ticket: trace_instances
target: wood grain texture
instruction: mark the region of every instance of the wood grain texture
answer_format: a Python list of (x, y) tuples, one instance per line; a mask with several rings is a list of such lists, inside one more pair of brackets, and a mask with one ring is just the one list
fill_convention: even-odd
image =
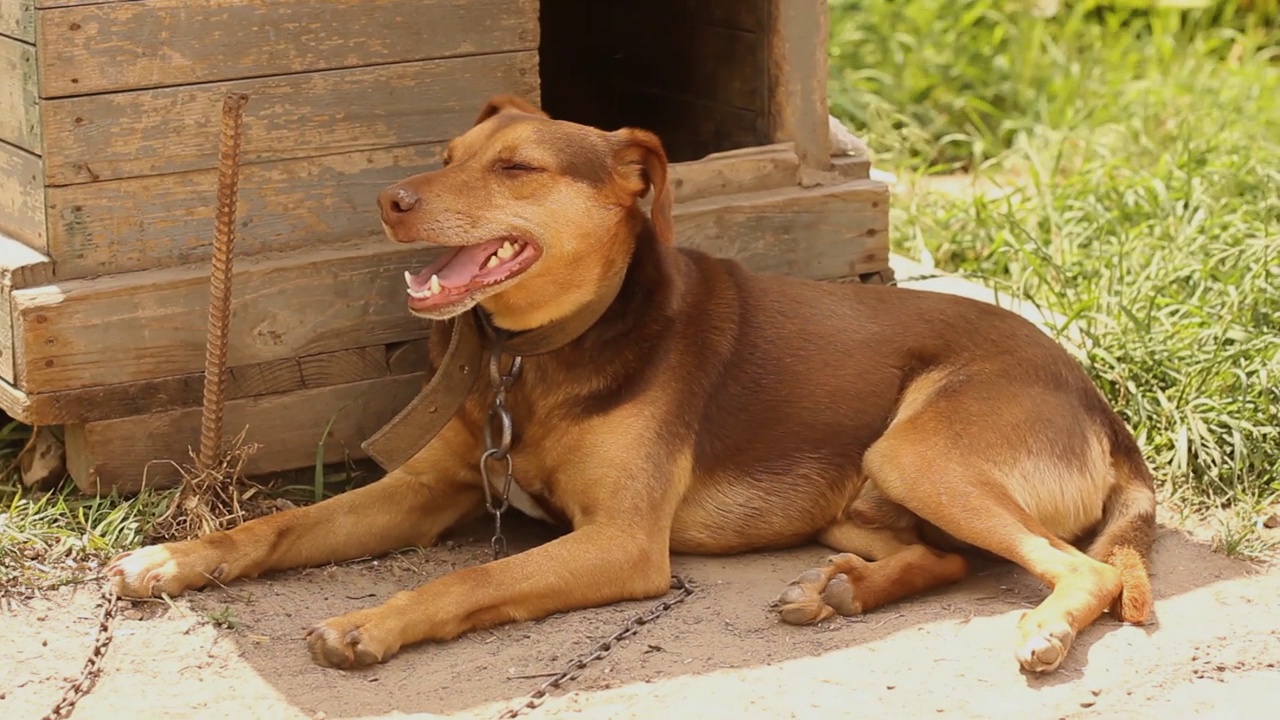
[[(204, 268), (182, 268), (72, 281), (13, 292), (14, 331), (18, 352), (15, 369), (22, 389), (33, 394), (195, 373), (203, 367), (207, 280)], [(425, 336), (427, 324), (407, 314), (404, 306), (403, 269), (424, 264), (432, 251), (381, 241), (240, 263), (236, 272), (230, 347), (231, 365), (244, 365), (370, 345), (409, 341)], [(737, 258), (754, 270), (822, 279), (870, 270), (887, 259), (888, 188), (878, 182), (861, 181), (811, 189), (795, 188), (713, 198), (679, 205), (675, 211), (678, 243)]]
[(0, 142), (0, 233), (13, 237), (43, 254), (47, 249), (46, 217), (41, 158), (27, 151), (7, 143)]
[(429, 143), (451, 139), (471, 125), (486, 98), (499, 92), (513, 92), (538, 100), (537, 52), (517, 52), (188, 86), (50, 100), (41, 103), (45, 138), (58, 138), (44, 149), (48, 185), (60, 185), (215, 168), (221, 100), (230, 90), (249, 94), (244, 120), (243, 165), (279, 160)]
[(701, 160), (670, 164), (667, 175), (674, 202), (685, 202), (724, 195), (782, 188), (799, 185), (799, 162), (792, 143), (781, 143), (773, 145), (741, 149), (712, 154)]
[[(27, 422), (42, 425), (75, 424), (201, 407), (204, 373), (190, 373), (183, 375), (96, 387), (37, 394), (27, 397)], [(231, 400), (356, 382), (391, 376), (386, 347), (380, 345), (295, 358), (289, 358), (230, 368), (226, 397)], [(396, 373), (424, 372), (425, 363), (414, 370)]]
[(39, 13), (42, 96), (48, 98), (397, 63), (538, 48), (537, 0), (273, 0), (151, 0), (45, 10)]
[(39, 101), (36, 94), (36, 54), (34, 46), (8, 37), (0, 36), (0, 140), (17, 146), (36, 154), (41, 153), (40, 134)]
[[(122, 383), (197, 372), (203, 369), (208, 288), (206, 268), (191, 267), (64, 282), (13, 292), (19, 386), (30, 394)], [(424, 264), (435, 254), (431, 249), (398, 245), (386, 240), (237, 263), (233, 291), (229, 365), (238, 366), (413, 339), (425, 335), (427, 323), (406, 313), (403, 270)]]
[[(326, 428), (333, 421), (324, 444), (325, 463), (364, 456), (359, 444), (393, 417), (423, 385), (422, 373), (229, 401), (226, 406), (224, 426), (229, 437), (246, 429), (245, 442), (259, 444), (259, 449), (249, 457), (245, 472), (256, 475), (312, 465)], [(191, 465), (189, 449), (199, 442), (200, 409), (194, 409), (66, 426), (67, 467), (79, 487), (88, 493), (134, 492), (142, 488), (144, 475), (148, 487), (168, 487), (180, 478), (177, 469), (165, 460)]]
[(30, 424), (28, 397), (11, 382), (6, 379), (0, 378), (0, 409), (11, 418), (23, 423)]
[[(48, 246), (57, 263), (59, 280), (207, 262), (211, 258), (216, 169), (183, 173), (50, 188), (47, 192), (50, 223)], [(376, 207), (377, 192), (406, 176), (437, 166), (442, 146), (432, 144), (265, 163), (243, 167), (240, 177), (237, 258), (244, 258), (263, 253), (328, 247), (383, 236)]]
[(12, 331), (11, 294), (15, 288), (22, 288), (49, 282), (52, 278), (52, 264), (48, 258), (14, 239), (0, 233), (0, 377), (11, 383), (15, 380), (15, 345)]
[(824, 280), (882, 270), (888, 264), (888, 187), (881, 183), (866, 180), (812, 188), (791, 188), (702, 200), (675, 207), (678, 244), (700, 248), (714, 255), (736, 258), (756, 272)]
[(0, 0), (0, 34), (30, 43), (35, 43), (35, 11), (34, 0)]
[(776, 142), (794, 140), (802, 165), (824, 171), (830, 167), (827, 88), (828, 76), (827, 44), (829, 31), (827, 0), (768, 0), (768, 24), (769, 122), (771, 139)]

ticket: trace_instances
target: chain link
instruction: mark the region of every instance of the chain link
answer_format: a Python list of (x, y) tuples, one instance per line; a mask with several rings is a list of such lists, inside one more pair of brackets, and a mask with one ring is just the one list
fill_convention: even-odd
[(104, 606), (101, 611), (94, 645), (80, 675), (64, 692), (63, 696), (49, 713), (43, 716), (42, 720), (64, 720), (70, 717), (79, 701), (91, 691), (101, 673), (101, 664), (113, 637), (111, 628), (111, 624), (118, 606), (118, 599), (110, 581), (105, 581), (103, 587)]
[[(480, 457), (479, 464), (487, 511), (494, 516), (494, 534), (491, 540), (493, 559), (497, 560), (507, 555), (507, 543), (501, 527), (503, 514), (509, 507), (509, 495), (513, 480), (513, 462), (510, 452), (513, 439), (513, 422), (506, 404), (506, 395), (520, 375), (522, 360), (521, 356), (514, 356), (509, 369), (504, 372), (502, 366), (503, 342), (500, 336), (495, 342), (490, 354), (489, 373), (494, 396), (484, 427), (485, 450)], [(493, 490), (495, 484), (491, 472), (494, 468), (499, 472), (502, 483), (499, 501), (495, 502)]]
[(510, 720), (529, 710), (535, 709), (544, 703), (552, 691), (561, 688), (564, 683), (578, 679), (590, 664), (608, 656), (620, 642), (634, 635), (644, 626), (658, 619), (694, 594), (695, 590), (691, 582), (679, 576), (672, 576), (670, 588), (678, 591), (676, 596), (659, 602), (650, 609), (633, 617), (619, 630), (586, 652), (572, 659), (560, 673), (545, 682), (527, 696), (523, 703), (507, 710), (498, 716), (499, 720)]

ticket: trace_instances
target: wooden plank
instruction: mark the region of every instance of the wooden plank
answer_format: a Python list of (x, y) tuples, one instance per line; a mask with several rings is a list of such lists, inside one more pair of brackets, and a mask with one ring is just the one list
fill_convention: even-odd
[[(47, 192), (50, 221), (48, 246), (57, 263), (59, 280), (206, 262), (211, 258), (216, 169), (192, 172), (50, 188)], [(238, 213), (243, 220), (236, 248), (238, 259), (262, 253), (329, 247), (361, 239), (382, 238), (375, 194), (389, 184), (437, 165), (442, 146), (431, 144), (251, 165), (241, 169)]]
[(827, 0), (769, 0), (768, 16), (769, 32), (766, 40), (769, 54), (768, 66), (770, 91), (768, 121), (773, 142), (794, 141), (802, 164), (813, 169), (826, 170), (831, 166), (828, 137), (827, 66), (828, 21)]
[[(17, 375), (21, 387), (30, 394), (122, 383), (199, 372), (203, 367), (208, 288), (207, 269), (200, 266), (110, 276), (16, 291), (13, 295)], [(435, 252), (422, 246), (404, 246), (385, 240), (237, 263), (233, 292), (229, 366), (239, 366), (424, 337), (428, 323), (406, 312), (403, 270), (426, 264)]]
[(52, 264), (48, 258), (14, 239), (0, 233), (0, 377), (11, 384), (15, 379), (15, 344), (12, 331), (11, 294), (15, 288), (23, 288), (52, 281)]
[(0, 36), (0, 140), (17, 146), (36, 154), (41, 152), (40, 135), (39, 101), (36, 94), (36, 54), (34, 46), (8, 37)]
[(535, 49), (539, 42), (537, 0), (285, 0), (149, 0), (145, 2), (105, 3), (67, 9), (43, 9), (38, 17), (41, 52), (41, 96), (47, 98), (189, 84)]
[(35, 43), (35, 9), (33, 0), (0, 0), (0, 34), (30, 43)]
[(703, 200), (677, 206), (674, 211), (678, 244), (699, 248), (715, 255), (736, 258), (755, 271), (825, 280), (881, 270), (888, 263), (888, 186), (874, 181), (857, 181), (814, 188), (792, 188)]
[[(43, 425), (76, 424), (199, 407), (202, 402), (204, 373), (190, 373), (171, 377), (31, 395), (27, 399), (28, 422)], [(296, 358), (289, 358), (230, 368), (226, 397), (231, 400), (257, 396), (324, 387), (423, 371), (426, 363), (411, 371), (390, 373), (386, 348), (380, 345)]]
[(5, 379), (0, 379), (0, 409), (11, 418), (23, 423), (30, 424), (28, 399), (26, 394)]
[[(197, 372), (203, 367), (207, 279), (204, 268), (181, 268), (71, 281), (13, 292), (14, 333), (18, 351), (16, 372), (23, 390), (32, 394), (142, 380)], [(403, 269), (427, 263), (431, 250), (383, 241), (246, 261), (237, 266), (230, 345), (231, 365), (236, 366), (377, 344), (408, 341), (425, 336), (428, 324), (407, 314), (404, 306)], [(754, 270), (820, 278), (847, 275), (887, 254), (887, 188), (881, 183), (861, 181), (806, 190), (798, 188), (699, 200), (676, 207), (677, 242), (722, 255), (738, 257)]]
[(50, 258), (18, 241), (0, 233), (0, 285), (10, 289), (21, 289), (53, 282), (53, 264)]
[(45, 219), (45, 201), (40, 157), (10, 144), (0, 142), (0, 232), (17, 239), (43, 254), (47, 249)]
[[(245, 469), (250, 475), (307, 467), (315, 462), (317, 447), (331, 421), (323, 455), (326, 464), (364, 456), (359, 444), (391, 419), (422, 386), (423, 374), (416, 374), (230, 401), (225, 410), (224, 429), (229, 437), (246, 429), (245, 443), (258, 443), (260, 448), (249, 457)], [(133, 492), (142, 488), (144, 474), (148, 487), (168, 487), (179, 479), (178, 470), (163, 459), (191, 465), (189, 449), (199, 444), (200, 409), (193, 409), (68, 426), (65, 432), (68, 470), (80, 488), (89, 493)]]
[(537, 52), (511, 53), (409, 63), (42, 101), (43, 135), (60, 139), (44, 152), (49, 186), (216, 168), (221, 100), (228, 91), (246, 92), (250, 97), (245, 113), (242, 163), (247, 164), (445, 141), (468, 129), (487, 96), (511, 91), (538, 100)]
[(792, 143), (781, 143), (767, 146), (747, 148), (712, 154), (701, 160), (674, 163), (669, 166), (668, 180), (675, 202), (684, 202), (718, 196), (782, 188), (799, 185), (799, 162)]

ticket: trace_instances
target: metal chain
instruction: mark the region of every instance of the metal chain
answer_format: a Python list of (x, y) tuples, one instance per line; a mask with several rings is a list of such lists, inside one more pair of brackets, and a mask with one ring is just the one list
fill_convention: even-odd
[(559, 689), (564, 683), (577, 679), (590, 664), (608, 656), (620, 642), (637, 633), (641, 627), (658, 619), (694, 594), (695, 590), (691, 582), (679, 576), (672, 576), (670, 588), (678, 591), (676, 596), (658, 603), (650, 609), (633, 617), (618, 631), (599, 643), (587, 652), (572, 659), (560, 673), (545, 682), (527, 696), (523, 703), (507, 710), (498, 716), (499, 720), (508, 720), (542, 705), (553, 690)]
[[(505, 373), (502, 368), (503, 343), (501, 335), (495, 342), (490, 354), (489, 373), (494, 396), (484, 427), (485, 450), (480, 457), (479, 464), (487, 511), (494, 516), (494, 534), (491, 540), (493, 559), (497, 560), (507, 555), (507, 543), (502, 531), (502, 515), (509, 507), (509, 495), (513, 480), (513, 461), (510, 453), (513, 436), (513, 424), (506, 402), (507, 393), (519, 377), (522, 360), (521, 356), (514, 356), (510, 367)], [(491, 468), (496, 464), (501, 475), (502, 483), (499, 501), (495, 503)]]
[(42, 720), (64, 720), (70, 717), (79, 701), (92, 690), (101, 672), (101, 664), (113, 637), (111, 626), (118, 604), (118, 600), (111, 583), (104, 582), (102, 594), (105, 602), (101, 612), (94, 645), (78, 679), (65, 690), (63, 696), (49, 713), (43, 716)]

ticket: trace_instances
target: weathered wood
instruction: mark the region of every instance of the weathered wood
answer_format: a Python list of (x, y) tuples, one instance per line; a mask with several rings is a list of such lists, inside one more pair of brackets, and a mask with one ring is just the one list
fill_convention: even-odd
[[(416, 374), (230, 401), (226, 406), (224, 423), (230, 437), (247, 428), (244, 441), (261, 446), (249, 457), (245, 470), (252, 475), (304, 467), (313, 464), (326, 427), (330, 429), (324, 444), (323, 460), (328, 463), (364, 456), (359, 444), (394, 416), (422, 386), (423, 374)], [(80, 488), (89, 493), (134, 492), (143, 487), (144, 472), (148, 488), (172, 486), (180, 477), (176, 468), (164, 459), (190, 466), (189, 448), (197, 442), (200, 422), (199, 408), (67, 426), (65, 434), (68, 470)]]
[(0, 285), (10, 290), (51, 283), (53, 279), (53, 263), (49, 257), (12, 238), (0, 233)]
[(871, 161), (865, 157), (850, 155), (841, 155), (831, 157), (831, 170), (841, 177), (848, 179), (866, 179), (870, 177)]
[[(29, 394), (121, 383), (196, 372), (203, 368), (205, 324), (208, 296), (206, 267), (189, 267), (71, 281), (13, 292), (18, 382)], [(427, 322), (405, 312), (403, 270), (424, 264), (434, 252), (421, 246), (403, 246), (385, 240), (237, 263), (229, 353), (230, 365), (237, 366), (412, 339), (423, 336)]]
[(830, 165), (828, 134), (828, 104), (827, 100), (828, 62), (827, 48), (828, 28), (827, 0), (768, 0), (769, 35), (768, 39), (769, 59), (768, 65), (770, 94), (768, 118), (772, 140), (777, 141), (794, 141), (802, 164), (813, 169), (826, 170)]
[[(67, 282), (13, 292), (14, 327), (19, 385), (30, 394), (195, 373), (202, 367), (207, 280), (204, 268), (179, 268)], [(246, 261), (238, 265), (230, 353), (233, 366), (371, 345), (413, 340), (425, 335), (427, 323), (408, 314), (404, 307), (403, 269), (424, 264), (431, 250), (381, 241)], [(880, 269), (874, 265), (887, 256), (887, 188), (878, 182), (860, 181), (806, 190), (797, 188), (714, 198), (678, 205), (675, 212), (678, 243), (737, 258), (753, 269), (821, 279)]]
[(34, 46), (8, 37), (0, 36), (0, 140), (20, 147), (38, 155), (41, 151), (40, 136), (39, 101), (36, 92), (36, 54)]
[(32, 424), (29, 419), (29, 405), (27, 395), (6, 379), (0, 379), (0, 408), (11, 418), (23, 423)]
[(717, 256), (734, 257), (756, 272), (825, 279), (878, 271), (887, 266), (889, 251), (887, 234), (889, 193), (886, 185), (871, 181), (859, 181), (813, 188), (792, 188), (703, 200), (677, 206), (674, 211), (678, 244), (697, 247)]
[(781, 143), (767, 146), (747, 148), (712, 154), (700, 160), (674, 163), (669, 166), (668, 179), (674, 202), (686, 202), (703, 198), (781, 188), (799, 185), (799, 162), (792, 143)]
[(48, 100), (41, 102), (45, 137), (58, 139), (45, 145), (47, 184), (60, 185), (205, 169), (216, 167), (219, 108), (225, 93), (232, 91), (248, 93), (251, 98), (244, 120), (243, 164), (445, 141), (469, 127), (484, 99), (495, 93), (513, 92), (538, 100), (537, 52), (509, 53), (300, 74), (181, 87)]
[[(47, 192), (50, 221), (48, 246), (57, 263), (59, 280), (207, 262), (212, 255), (213, 202), (217, 170), (209, 170), (49, 188)], [(432, 144), (249, 165), (241, 169), (238, 200), (242, 221), (236, 249), (239, 259), (262, 253), (326, 247), (383, 236), (376, 208), (376, 194), (384, 187), (412, 174), (437, 165), (442, 146)]]
[[(24, 422), (42, 425), (81, 423), (199, 407), (202, 401), (203, 373), (189, 373), (183, 375), (96, 387), (59, 391), (26, 396)], [(295, 358), (289, 358), (230, 368), (226, 394), (228, 400), (324, 387), (423, 371), (426, 365), (391, 373), (385, 347), (380, 345)]]
[(32, 248), (42, 253), (46, 251), (45, 201), (40, 157), (10, 144), (0, 142), (0, 232), (17, 239)]
[(0, 0), (0, 34), (21, 40), (28, 43), (35, 43), (35, 9), (33, 0)]
[(338, 0), (150, 0), (146, 2), (111, 3), (39, 12), (42, 97), (48, 98), (437, 59), (538, 48), (538, 3), (534, 0), (391, 0), (357, 2)]
[(0, 378), (10, 382), (15, 380), (15, 345), (12, 332), (12, 320), (10, 296), (14, 289), (50, 282), (52, 278), (52, 264), (48, 258), (16, 240), (0, 234)]

